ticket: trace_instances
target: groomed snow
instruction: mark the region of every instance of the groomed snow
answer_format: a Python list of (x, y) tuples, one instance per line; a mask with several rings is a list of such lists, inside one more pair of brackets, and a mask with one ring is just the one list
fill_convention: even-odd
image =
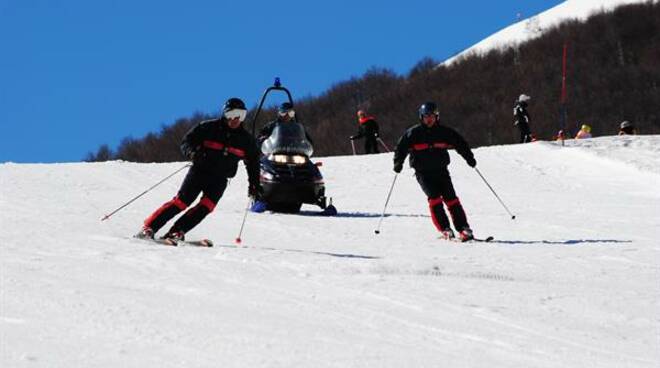
[(451, 170), (455, 186), (477, 236), (496, 236), (492, 244), (458, 244), (439, 240), (429, 217), (426, 200), (407, 167), (398, 178), (380, 235), (373, 234), (393, 177), (390, 154), (321, 159), (328, 190), (341, 214), (331, 219), (312, 215), (317, 208), (305, 206), (303, 215), (249, 214), (241, 247), (233, 246), (246, 204), (246, 178), (242, 167), (213, 214), (189, 234), (190, 239), (207, 235), (218, 243), (216, 248), (164, 247), (129, 239), (149, 213), (176, 193), (183, 172), (104, 222), (98, 219), (184, 164), (141, 164), (122, 162), (54, 164), (0, 164), (0, 367), (587, 367), (658, 367), (660, 363), (660, 268), (658, 263), (660, 231), (660, 136), (600, 137), (561, 146), (548, 142), (475, 149), (479, 169), (518, 219), (512, 221), (476, 173), (452, 152)]
[[(499, 48), (508, 47), (528, 41), (542, 35), (544, 31), (565, 21), (572, 20), (584, 20), (595, 13), (612, 10), (619, 6), (628, 4), (645, 2), (649, 0), (567, 0), (562, 3), (537, 15), (527, 17), (527, 19), (521, 20), (495, 33), (456, 55), (444, 61), (441, 65), (449, 65), (462, 58), (474, 54), (480, 55)], [(658, 0), (650, 0), (656, 2)]]

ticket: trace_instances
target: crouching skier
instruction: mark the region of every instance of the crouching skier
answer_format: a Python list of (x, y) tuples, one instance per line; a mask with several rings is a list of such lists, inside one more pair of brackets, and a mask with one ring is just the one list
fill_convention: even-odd
[(249, 183), (248, 195), (255, 197), (260, 193), (259, 174), (259, 152), (254, 139), (242, 126), (247, 110), (243, 101), (237, 98), (231, 98), (224, 103), (222, 116), (217, 119), (203, 121), (186, 133), (181, 144), (181, 152), (191, 160), (192, 164), (175, 198), (165, 203), (147, 218), (142, 229), (135, 237), (153, 239), (155, 233), (171, 219), (190, 206), (200, 193), (204, 195), (195, 206), (190, 208), (179, 218), (162, 238), (170, 240), (175, 244), (178, 240), (184, 240), (184, 235), (202, 221), (208, 214), (212, 212), (227, 186), (228, 178), (235, 177), (239, 160), (244, 160), (247, 171)]
[(397, 143), (394, 156), (394, 171), (397, 173), (401, 172), (406, 156), (410, 154), (409, 164), (415, 171), (415, 176), (422, 189), (427, 196), (433, 223), (445, 239), (451, 239), (455, 237), (442, 204), (446, 205), (451, 216), (454, 227), (458, 232), (461, 240), (466, 241), (473, 239), (473, 233), (468, 224), (464, 210), (455, 192), (447, 167), (450, 162), (450, 158), (447, 150), (453, 148), (464, 158), (470, 167), (476, 167), (476, 160), (467, 142), (455, 131), (448, 127), (439, 125), (439, 115), (435, 102), (425, 102), (419, 109), (419, 123), (406, 130)]

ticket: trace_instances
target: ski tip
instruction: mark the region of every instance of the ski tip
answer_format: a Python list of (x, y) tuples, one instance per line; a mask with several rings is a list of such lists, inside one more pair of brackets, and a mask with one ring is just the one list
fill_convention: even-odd
[(485, 242), (489, 242), (495, 239), (494, 238), (493, 236), (488, 236), (485, 240)]

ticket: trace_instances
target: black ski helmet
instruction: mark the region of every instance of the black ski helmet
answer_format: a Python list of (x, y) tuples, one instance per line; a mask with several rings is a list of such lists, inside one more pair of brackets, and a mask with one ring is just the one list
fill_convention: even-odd
[(437, 106), (434, 102), (425, 102), (420, 106), (419, 111), (419, 119), (422, 120), (424, 116), (433, 114), (434, 115), (438, 116), (439, 114)]
[(232, 110), (239, 109), (243, 110), (247, 110), (245, 105), (243, 101), (241, 99), (233, 97), (233, 98), (228, 99), (225, 103), (223, 107), (223, 113)]
[(293, 104), (289, 102), (283, 102), (278, 108), (278, 112), (283, 113), (287, 112), (293, 109)]

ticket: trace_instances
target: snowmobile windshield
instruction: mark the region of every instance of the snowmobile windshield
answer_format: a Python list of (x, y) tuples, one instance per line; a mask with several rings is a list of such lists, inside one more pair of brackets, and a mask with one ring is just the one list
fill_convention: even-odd
[(268, 139), (263, 142), (261, 148), (262, 152), (266, 155), (277, 154), (297, 154), (309, 157), (313, 154), (313, 148), (311, 144), (306, 138), (305, 130), (301, 124), (296, 122), (289, 122), (285, 123), (280, 123), (276, 125)]

